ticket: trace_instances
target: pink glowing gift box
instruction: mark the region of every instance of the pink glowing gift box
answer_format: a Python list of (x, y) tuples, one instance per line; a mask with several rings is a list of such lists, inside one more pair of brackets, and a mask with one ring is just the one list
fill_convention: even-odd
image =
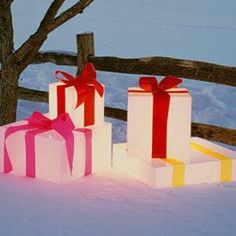
[(175, 87), (183, 80), (172, 76), (166, 76), (158, 85), (158, 83), (155, 77), (141, 77), (139, 81), (140, 88), (129, 88), (128, 93), (128, 118), (127, 129), (128, 157), (139, 158), (149, 162), (154, 158), (172, 158), (184, 161), (188, 161), (189, 155), (189, 146), (191, 131), (191, 97), (187, 89)]
[(0, 127), (0, 152), (1, 158), (0, 167), (3, 172), (27, 176), (59, 183), (71, 180), (97, 172), (105, 170), (110, 167), (111, 153), (111, 124), (105, 123), (99, 127), (93, 127), (74, 129), (74, 126), (68, 114), (62, 114), (57, 118), (52, 121), (38, 112), (34, 112), (28, 120), (15, 123)]
[[(74, 78), (73, 76), (65, 72), (60, 71), (56, 71), (56, 77), (61, 82), (53, 83), (49, 84), (49, 116), (53, 119), (59, 115), (65, 112), (69, 113), (76, 127), (82, 127), (92, 125), (102, 125), (104, 121), (104, 86), (96, 80), (96, 72), (94, 67), (92, 63), (85, 64), (85, 66), (80, 76)], [(62, 75), (62, 78), (57, 77)]]

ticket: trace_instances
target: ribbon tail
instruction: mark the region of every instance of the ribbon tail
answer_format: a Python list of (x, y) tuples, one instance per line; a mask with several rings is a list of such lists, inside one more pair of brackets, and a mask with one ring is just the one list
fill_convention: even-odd
[(167, 94), (154, 94), (153, 97), (153, 129), (152, 150), (152, 158), (166, 158), (167, 154), (167, 126), (168, 118), (169, 106), (170, 96)]
[(84, 107), (84, 126), (86, 126), (93, 125), (95, 121), (95, 88), (92, 86), (88, 86), (87, 95), (87, 99), (85, 100)]
[(91, 174), (92, 170), (92, 130), (84, 128), (80, 128), (82, 129), (75, 129), (78, 131), (83, 133), (85, 137), (85, 167), (84, 176), (87, 176)]
[(96, 90), (100, 96), (101, 98), (103, 96), (104, 92), (104, 87), (95, 79), (93, 82), (94, 86)]
[(25, 135), (25, 141), (26, 159), (26, 176), (29, 177), (35, 178), (35, 136), (31, 131), (27, 131)]
[(65, 138), (66, 142), (66, 146), (67, 156), (69, 166), (70, 174), (71, 175), (72, 175), (73, 167), (74, 150), (74, 137), (72, 132), (70, 135), (69, 135)]
[(47, 129), (40, 129), (27, 131), (25, 135), (25, 141), (26, 159), (26, 176), (29, 177), (35, 178), (36, 176), (36, 163), (35, 142), (35, 138), (37, 134), (42, 133), (46, 131), (51, 130), (49, 128)]
[(63, 114), (65, 112), (66, 108), (65, 105), (66, 107), (65, 102), (65, 88), (68, 86), (64, 85), (59, 86), (61, 85), (57, 86), (57, 115)]
[(6, 144), (4, 144), (4, 173), (8, 173), (12, 171), (13, 169), (10, 159), (6, 146)]

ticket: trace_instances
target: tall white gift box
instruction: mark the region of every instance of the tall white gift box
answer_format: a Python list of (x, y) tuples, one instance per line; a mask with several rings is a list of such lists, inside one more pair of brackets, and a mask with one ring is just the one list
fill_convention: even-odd
[(92, 64), (88, 63), (85, 67), (81, 75), (75, 78), (69, 74), (65, 72), (59, 71), (56, 72), (56, 76), (60, 73), (64, 78), (58, 78), (61, 82), (49, 83), (49, 115), (51, 119), (53, 119), (62, 113), (66, 112), (70, 115), (72, 120), (76, 127), (82, 127), (90, 125), (102, 125), (104, 121), (104, 85), (99, 83), (96, 79), (96, 72)]
[(176, 84), (180, 83), (183, 80), (170, 76), (168, 76), (158, 84), (155, 77), (142, 77), (139, 82), (141, 87), (129, 88), (128, 93), (128, 119), (127, 128), (128, 158), (139, 158), (149, 162), (154, 158), (172, 158), (187, 162), (189, 158), (189, 147), (191, 132), (191, 97), (186, 88), (176, 88)]

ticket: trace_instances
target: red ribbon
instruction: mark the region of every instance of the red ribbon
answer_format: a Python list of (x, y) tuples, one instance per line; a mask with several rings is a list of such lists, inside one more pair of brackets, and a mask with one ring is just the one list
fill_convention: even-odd
[[(35, 136), (40, 133), (53, 129), (59, 133), (65, 140), (66, 144), (67, 157), (71, 175), (73, 167), (74, 145), (74, 137), (72, 131), (74, 129), (74, 125), (69, 115), (66, 113), (59, 115), (55, 120), (51, 120), (46, 117), (39, 112), (35, 111), (32, 115), (28, 120), (27, 118), (28, 124), (11, 127), (7, 128), (5, 133), (4, 146), (4, 172), (9, 173), (13, 169), (7, 149), (6, 144), (6, 140), (8, 136), (18, 131), (24, 130), (28, 130), (25, 135), (26, 157), (26, 176), (31, 177), (35, 177)], [(85, 173), (91, 173), (91, 167), (88, 165), (91, 165), (91, 135), (86, 133), (86, 160), (88, 159), (87, 163), (88, 163), (85, 167)]]
[(141, 77), (139, 80), (139, 86), (147, 92), (151, 92), (153, 95), (153, 118), (152, 141), (152, 158), (166, 158), (167, 150), (167, 126), (168, 114), (169, 110), (170, 96), (167, 90), (175, 87), (183, 81), (177, 77), (171, 76), (167, 76), (158, 84), (156, 77)]
[[(87, 63), (84, 68), (82, 72), (78, 77), (74, 77), (66, 72), (60, 71), (55, 71), (55, 75), (58, 80), (64, 83), (64, 85), (57, 86), (57, 109), (58, 115), (65, 113), (65, 88), (72, 86), (74, 86), (77, 92), (77, 103), (75, 109), (83, 103), (84, 103), (84, 126), (94, 125), (95, 113), (95, 89), (102, 98), (104, 91), (103, 87), (96, 79), (96, 71), (92, 63)], [(58, 78), (56, 75), (60, 74), (65, 78)]]

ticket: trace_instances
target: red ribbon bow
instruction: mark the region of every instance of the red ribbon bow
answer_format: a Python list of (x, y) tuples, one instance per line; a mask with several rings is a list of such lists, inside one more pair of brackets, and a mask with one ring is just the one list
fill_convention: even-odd
[(169, 108), (170, 96), (166, 90), (170, 89), (175, 87), (183, 81), (177, 77), (171, 76), (167, 76), (158, 84), (156, 77), (141, 77), (139, 80), (139, 86), (146, 91), (153, 93), (153, 118), (152, 141), (152, 158), (166, 158), (167, 150), (167, 125)]
[[(95, 89), (102, 98), (104, 91), (104, 90), (103, 86), (96, 80), (96, 71), (92, 63), (87, 63), (84, 68), (82, 72), (78, 77), (74, 77), (71, 75), (65, 72), (61, 71), (57, 71), (56, 70), (55, 75), (57, 79), (65, 84), (64, 86), (58, 86), (57, 88), (58, 104), (58, 115), (65, 112), (65, 88), (67, 87), (74, 86), (77, 92), (77, 103), (75, 109), (83, 103), (85, 103), (85, 126), (94, 124), (94, 103)], [(64, 78), (58, 78), (57, 75), (59, 74), (63, 75)]]
[(148, 91), (154, 93), (166, 93), (166, 90), (170, 89), (175, 87), (182, 82), (182, 79), (169, 75), (162, 79), (159, 84), (156, 78), (157, 77), (140, 77), (139, 82), (139, 86), (146, 91)]
[(10, 127), (6, 130), (5, 134), (4, 153), (4, 172), (6, 173), (10, 172), (13, 168), (8, 153), (6, 146), (6, 140), (8, 136), (18, 131), (23, 130), (28, 130), (25, 135), (26, 151), (26, 176), (35, 177), (35, 136), (40, 133), (53, 129), (59, 133), (65, 140), (66, 144), (67, 155), (70, 171), (71, 174), (73, 168), (74, 144), (74, 137), (72, 131), (74, 129), (74, 125), (70, 117), (67, 113), (62, 114), (55, 119), (51, 120), (39, 112), (35, 111), (31, 117), (27, 119), (28, 124)]

